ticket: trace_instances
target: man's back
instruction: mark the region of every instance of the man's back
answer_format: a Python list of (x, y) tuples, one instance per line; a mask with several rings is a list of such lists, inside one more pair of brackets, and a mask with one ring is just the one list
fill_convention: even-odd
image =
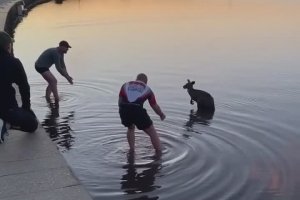
[(15, 59), (7, 54), (2, 54), (0, 57), (0, 92), (1, 96), (0, 101), (0, 112), (5, 110), (9, 108), (11, 105), (16, 104), (15, 93), (15, 91), (13, 87), (12, 88), (12, 83), (14, 79), (14, 75), (13, 73), (15, 69), (14, 68)]
[[(15, 90), (12, 85), (13, 83), (17, 83), (22, 89), (23, 97), (26, 98), (26, 101), (29, 101), (29, 99), (30, 93), (26, 75), (22, 65), (20, 61), (7, 53), (2, 53), (1, 51), (0, 56), (0, 92), (1, 96), (0, 101), (0, 113), (6, 111), (10, 108), (14, 107), (18, 105), (15, 96)], [(27, 99), (28, 96), (28, 100)]]
[(59, 59), (61, 59), (62, 55), (59, 54), (57, 48), (50, 48), (46, 50), (40, 55), (35, 64), (37, 68), (45, 68), (49, 69), (54, 63), (59, 63)]
[(148, 86), (144, 83), (140, 81), (131, 81), (126, 83), (122, 86), (122, 87), (120, 91), (120, 95), (118, 95), (122, 98), (122, 102), (120, 102), (121, 104), (124, 103), (131, 103), (143, 105), (143, 104), (148, 98), (150, 105), (156, 104), (156, 102), (155, 97), (150, 87)]

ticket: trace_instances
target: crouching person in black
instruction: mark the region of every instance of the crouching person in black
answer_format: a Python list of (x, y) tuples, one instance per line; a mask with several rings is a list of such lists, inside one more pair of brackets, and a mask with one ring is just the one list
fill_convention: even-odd
[[(14, 57), (12, 51), (12, 46), (13, 40), (5, 31), (0, 31), (0, 97), (0, 137), (0, 143), (4, 142), (4, 137), (7, 132), (7, 128), (9, 125), (23, 131), (28, 132), (34, 132), (38, 126), (38, 122), (35, 115), (31, 109), (30, 98), (30, 88), (25, 71), (22, 64), (19, 59)], [(14, 83), (17, 85), (21, 96), (22, 105), (20, 108), (18, 105), (15, 94), (15, 90), (12, 84)]]

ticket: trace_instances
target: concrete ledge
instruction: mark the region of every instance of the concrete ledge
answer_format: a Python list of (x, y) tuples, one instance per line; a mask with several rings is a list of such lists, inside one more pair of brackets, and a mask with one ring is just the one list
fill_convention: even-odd
[(18, 6), (20, 5), (24, 5), (24, 6), (27, 10), (28, 11), (40, 4), (45, 3), (50, 1), (52, 0), (0, 0), (0, 30), (4, 30), (8, 33), (13, 36), (15, 28), (22, 20), (23, 16), (18, 14)]
[[(1, 2), (2, 7), (1, 8), (1, 15), (2, 13), (1, 20), (1, 30), (4, 30), (9, 33), (12, 34), (14, 29), (18, 23), (19, 23), (22, 18), (20, 17), (18, 17), (18, 6), (24, 3), (20, 0), (2, 0)], [(5, 16), (6, 14), (6, 18)]]
[(34, 193), (26, 195), (16, 196), (5, 198), (1, 199), (4, 200), (84, 200), (89, 198), (85, 195), (85, 191), (79, 186), (70, 186), (72, 187), (67, 187), (62, 189), (58, 189), (50, 191), (46, 191), (38, 193)]
[(63, 157), (58, 150), (56, 146), (50, 139), (42, 127), (41, 127), (34, 133), (26, 133), (14, 130), (10, 131), (10, 135), (6, 139), (5, 143), (0, 145), (0, 193), (1, 199), (14, 200), (20, 199), (25, 200), (31, 200), (35, 199), (42, 200), (76, 199), (85, 200), (91, 200), (90, 196), (75, 177)]
[[(53, 143), (41, 125), (35, 133), (26, 133), (14, 130), (9, 130), (10, 135), (3, 144), (0, 144), (0, 200), (77, 200), (90, 200), (92, 199), (74, 175), (66, 162), (54, 143)], [(12, 34), (13, 31), (18, 22), (17, 5), (22, 1), (16, 0), (0, 0), (0, 30), (4, 30)], [(48, 1), (28, 0), (26, 2), (36, 3), (47, 2)]]

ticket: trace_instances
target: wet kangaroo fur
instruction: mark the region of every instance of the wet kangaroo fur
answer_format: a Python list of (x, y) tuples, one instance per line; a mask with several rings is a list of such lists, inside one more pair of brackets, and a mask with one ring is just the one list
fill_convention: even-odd
[(188, 93), (190, 96), (191, 97), (190, 104), (194, 105), (194, 101), (197, 102), (198, 111), (209, 111), (214, 112), (215, 110), (214, 100), (212, 96), (208, 93), (204, 91), (195, 89), (194, 90), (193, 85), (195, 84), (195, 80), (191, 82), (188, 78), (187, 82), (188, 81), (183, 87), (185, 89), (187, 89)]

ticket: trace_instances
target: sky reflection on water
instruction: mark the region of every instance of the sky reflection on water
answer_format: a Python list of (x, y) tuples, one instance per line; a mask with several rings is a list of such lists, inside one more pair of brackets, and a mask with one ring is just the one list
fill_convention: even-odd
[[(39, 6), (32, 11), (17, 28), (15, 36), (15, 54), (23, 61), (32, 89), (32, 106), (43, 125), (56, 142), (75, 173), (95, 199), (178, 199), (201, 200), (211, 199), (238, 200), (244, 199), (251, 200), (298, 200), (300, 196), (298, 188), (300, 177), (299, 168), (300, 160), (296, 153), (300, 146), (299, 124), (300, 74), (299, 66), (300, 38), (300, 1), (266, 0), (256, 1), (214, 0), (162, 0), (158, 1), (144, 0), (69, 0), (60, 5), (50, 3)], [(118, 93), (123, 82), (133, 79), (141, 71), (149, 75), (149, 84), (155, 92), (158, 102), (168, 117), (162, 122), (145, 104), (160, 134), (164, 148), (162, 160), (158, 162), (152, 157), (153, 151), (148, 136), (138, 131), (136, 135), (137, 151), (133, 161), (127, 153), (126, 129), (120, 125), (117, 103)], [(56, 45), (62, 39), (68, 40), (73, 47), (65, 57), (67, 66), (76, 83), (71, 86), (52, 69), (58, 80), (59, 92), (62, 98), (59, 110), (44, 100), (45, 82), (33, 68), (35, 60), (44, 49)], [(210, 92), (215, 99), (216, 111), (211, 116), (196, 114), (196, 106), (188, 104), (190, 99), (187, 92), (181, 88), (187, 79), (196, 80), (195, 88)]]

